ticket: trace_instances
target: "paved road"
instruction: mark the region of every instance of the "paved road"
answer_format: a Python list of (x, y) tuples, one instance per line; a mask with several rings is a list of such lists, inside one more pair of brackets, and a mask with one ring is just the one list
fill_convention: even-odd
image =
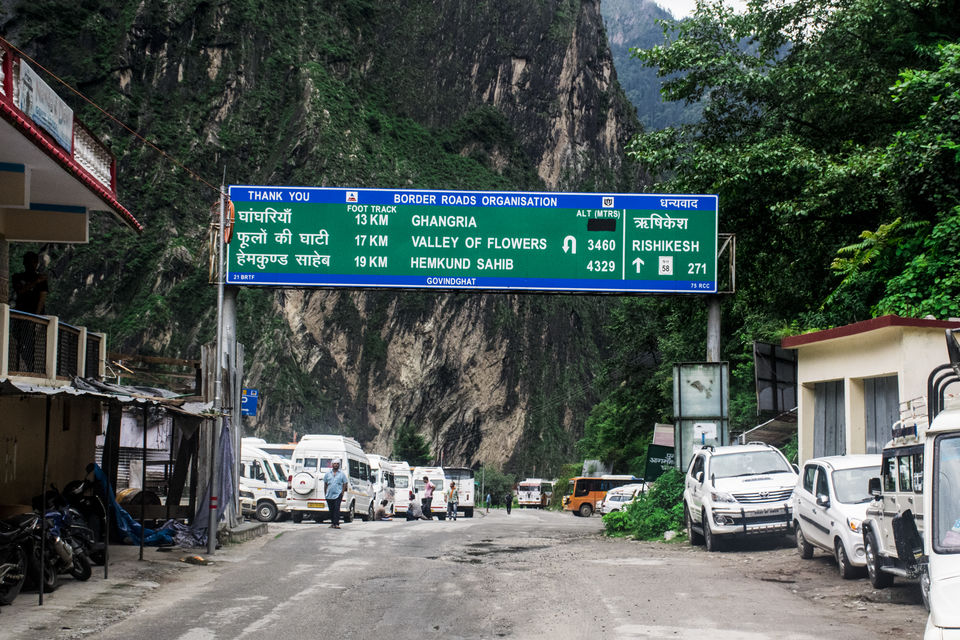
[[(271, 523), (269, 535), (219, 553), (213, 567), (189, 567), (152, 584), (136, 606), (124, 609), (125, 618), (104, 628), (92, 618), (79, 625), (69, 616), (115, 606), (108, 597), (74, 606), (62, 613), (63, 628), (39, 627), (21, 637), (167, 638), (181, 640), (333, 638), (529, 638), (556, 640), (591, 638), (639, 639), (644, 638), (752, 640), (779, 639), (807, 640), (877, 638), (876, 630), (862, 626), (868, 615), (836, 610), (752, 574), (762, 558), (745, 568), (737, 553), (711, 554), (684, 544), (643, 543), (602, 538), (600, 518), (577, 519), (569, 514), (515, 510), (510, 516), (496, 511), (487, 516), (449, 521), (351, 523), (338, 531), (312, 523)], [(6, 607), (0, 626), (8, 621)]]

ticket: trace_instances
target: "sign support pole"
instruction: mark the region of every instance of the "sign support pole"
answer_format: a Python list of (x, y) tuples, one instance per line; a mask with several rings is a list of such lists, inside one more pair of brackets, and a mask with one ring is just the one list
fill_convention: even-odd
[(719, 296), (714, 295), (708, 298), (707, 344), (706, 357), (706, 362), (720, 362), (721, 310)]
[(210, 483), (210, 492), (207, 551), (208, 555), (214, 555), (217, 541), (218, 515), (217, 493), (219, 489), (219, 473), (218, 464), (219, 440), (221, 436), (223, 420), (222, 416), (223, 348), (224, 267), (225, 248), (224, 244), (225, 206), (224, 197), (225, 185), (221, 184), (219, 211), (217, 278), (218, 290), (217, 323), (217, 336), (215, 370), (214, 408), (217, 413), (212, 440)]

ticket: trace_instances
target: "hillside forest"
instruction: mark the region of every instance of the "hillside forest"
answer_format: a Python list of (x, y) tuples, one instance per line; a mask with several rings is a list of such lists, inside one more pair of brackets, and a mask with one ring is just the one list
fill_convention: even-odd
[[(721, 231), (737, 237), (736, 292), (722, 297), (722, 358), (731, 364), (731, 431), (757, 424), (752, 344), (884, 315), (960, 317), (960, 3), (956, 0), (752, 0), (742, 12), (705, 0), (690, 19), (672, 20), (652, 4), (611, 1), (604, 29), (596, 1), (494, 0), (465, 11), (461, 2), (291, 2), (283, 8), (254, 0), (109, 2), (5, 2), (3, 36), (47, 62), (59, 75), (184, 164), (217, 183), (226, 168), (228, 183), (719, 194)], [(397, 433), (417, 430), (434, 454), (442, 450), (458, 462), (523, 475), (557, 476), (564, 464), (585, 458), (604, 460), (617, 472), (641, 474), (654, 423), (672, 421), (672, 363), (704, 358), (707, 304), (703, 297), (510, 296), (420, 293), (244, 290), (239, 297), (240, 335), (251, 363), (248, 382), (271, 400), (247, 434), (285, 441), (320, 424), (388, 452)], [(124, 187), (120, 197), (146, 222), (149, 232), (137, 238), (104, 218), (95, 221), (90, 246), (11, 247), (12, 265), (26, 249), (39, 249), (56, 277), (49, 304), (73, 322), (108, 332), (115, 350), (187, 358), (214, 337), (215, 289), (208, 283), (206, 246), (211, 190), (79, 101), (76, 113), (115, 150)], [(639, 16), (644, 28), (657, 23), (660, 36), (634, 44), (629, 57), (609, 74), (611, 47), (629, 46)], [(662, 103), (635, 114), (627, 98), (646, 105), (658, 90)], [(398, 383), (414, 364), (419, 377), (406, 388)], [(501, 74), (523, 66), (511, 85)]]

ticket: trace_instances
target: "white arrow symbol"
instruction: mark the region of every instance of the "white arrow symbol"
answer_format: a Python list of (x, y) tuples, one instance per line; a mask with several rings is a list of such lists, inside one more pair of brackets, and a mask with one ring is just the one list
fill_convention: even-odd
[(563, 250), (566, 254), (569, 250), (569, 252), (576, 255), (576, 237), (567, 235), (563, 241)]

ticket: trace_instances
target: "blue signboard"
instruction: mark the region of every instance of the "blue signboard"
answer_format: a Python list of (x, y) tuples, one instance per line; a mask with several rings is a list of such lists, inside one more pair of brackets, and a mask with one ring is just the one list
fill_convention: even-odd
[(257, 414), (258, 402), (258, 389), (242, 389), (241, 404), (241, 415), (256, 416)]
[(718, 198), (714, 195), (443, 191), (298, 187), (230, 186), (230, 197), (235, 209), (234, 231), (227, 255), (227, 283), (238, 285), (325, 287), (446, 289), (450, 290), (663, 293), (716, 293)]

